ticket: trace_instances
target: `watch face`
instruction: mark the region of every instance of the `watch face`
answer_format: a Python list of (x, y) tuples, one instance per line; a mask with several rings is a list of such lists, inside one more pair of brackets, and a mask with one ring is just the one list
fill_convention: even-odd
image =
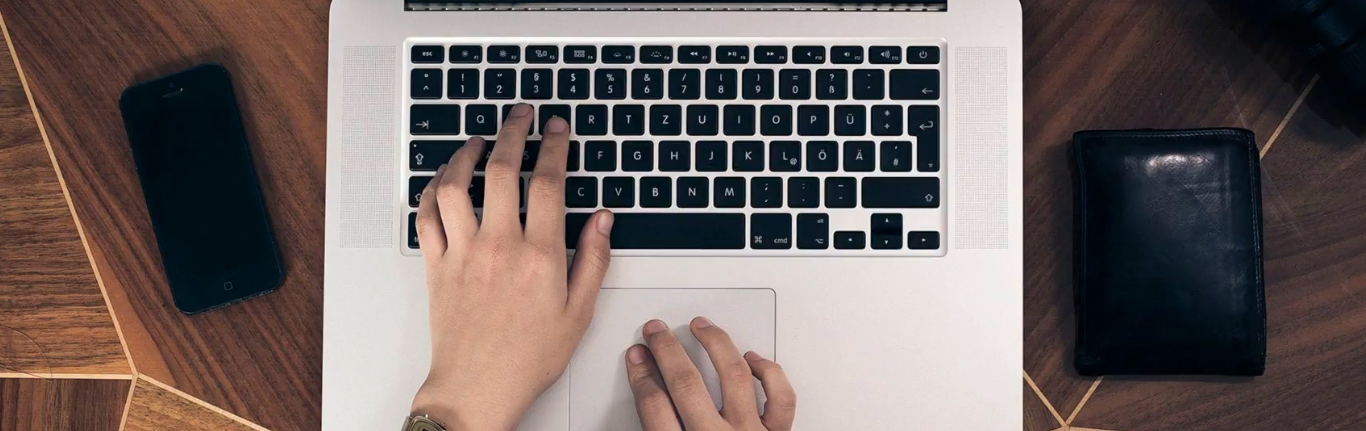
[(437, 423), (425, 417), (419, 416), (419, 417), (410, 417), (408, 424), (403, 431), (446, 431), (444, 427)]

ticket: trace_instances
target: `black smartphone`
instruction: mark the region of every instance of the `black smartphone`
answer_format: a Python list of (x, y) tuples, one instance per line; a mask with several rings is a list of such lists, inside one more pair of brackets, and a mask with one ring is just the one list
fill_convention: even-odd
[(191, 315), (275, 290), (282, 282), (283, 274), (228, 72), (222, 65), (206, 64), (127, 88), (120, 97), (120, 108), (174, 302), (179, 311)]

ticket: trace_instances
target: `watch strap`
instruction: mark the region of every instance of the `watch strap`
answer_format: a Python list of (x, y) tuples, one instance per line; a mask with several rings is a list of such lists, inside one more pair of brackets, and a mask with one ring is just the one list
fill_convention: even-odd
[(445, 426), (431, 419), (426, 415), (417, 415), (406, 418), (401, 431), (447, 431)]

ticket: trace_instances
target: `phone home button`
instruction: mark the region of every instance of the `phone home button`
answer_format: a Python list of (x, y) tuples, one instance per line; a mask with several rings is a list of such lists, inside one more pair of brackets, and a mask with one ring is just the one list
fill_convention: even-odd
[(223, 289), (226, 291), (230, 291), (234, 289), (233, 283), (230, 281), (223, 283)]

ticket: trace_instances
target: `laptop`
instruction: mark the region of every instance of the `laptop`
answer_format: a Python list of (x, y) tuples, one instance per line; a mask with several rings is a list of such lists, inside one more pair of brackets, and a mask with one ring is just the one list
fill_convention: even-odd
[(593, 323), (564, 376), (536, 402), (520, 431), (639, 430), (622, 357), (648, 319), (661, 318), (679, 334), (719, 400), (714, 369), (685, 326), (694, 316), (705, 315), (730, 332), (741, 350), (753, 350), (782, 364), (799, 394), (797, 430), (1018, 429), (1022, 420), (1022, 66), (1021, 7), (1017, 0), (931, 0), (869, 4), (806, 2), (603, 2), (461, 3), (388, 0), (335, 0), (331, 7), (329, 45), (323, 391), (323, 429), (375, 431), (399, 426), (428, 370), (430, 353), (424, 269), (413, 226), (419, 192), (437, 168), (471, 135), (492, 139), (513, 103), (528, 102), (538, 116), (524, 159), (534, 161), (543, 123), (553, 115), (569, 119), (573, 139), (566, 190), (568, 237), (575, 238), (588, 214), (601, 207), (616, 212), (613, 258)]

